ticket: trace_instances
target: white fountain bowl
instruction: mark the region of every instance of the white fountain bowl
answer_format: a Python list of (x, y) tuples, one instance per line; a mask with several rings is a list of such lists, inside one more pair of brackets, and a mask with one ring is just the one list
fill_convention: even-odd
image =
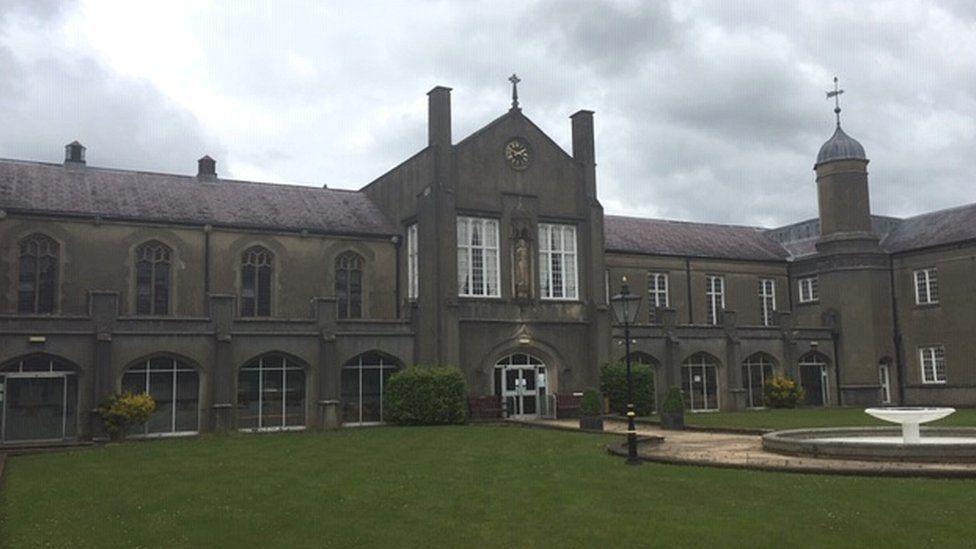
[(920, 424), (938, 420), (953, 414), (956, 410), (950, 407), (888, 407), (884, 408), (869, 408), (864, 411), (872, 416), (885, 421), (901, 424)]

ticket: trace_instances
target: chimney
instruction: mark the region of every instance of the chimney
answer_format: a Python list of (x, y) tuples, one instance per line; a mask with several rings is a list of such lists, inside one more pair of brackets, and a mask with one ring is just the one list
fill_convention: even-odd
[(572, 147), (573, 157), (584, 170), (584, 179), (586, 195), (593, 199), (596, 199), (595, 149), (593, 111), (581, 110), (571, 115), (572, 133)]
[(451, 109), (450, 96), (451, 88), (442, 86), (438, 86), (428, 92), (429, 102), (428, 130), (429, 136), (429, 145), (440, 144), (444, 146), (449, 146), (452, 144), (451, 139)]
[(217, 179), (216, 166), (216, 161), (208, 155), (205, 155), (198, 160), (198, 171), (197, 178), (202, 181), (214, 181)]
[(65, 153), (64, 162), (65, 166), (83, 166), (86, 164), (85, 155), (86, 148), (79, 142), (76, 140), (65, 146)]

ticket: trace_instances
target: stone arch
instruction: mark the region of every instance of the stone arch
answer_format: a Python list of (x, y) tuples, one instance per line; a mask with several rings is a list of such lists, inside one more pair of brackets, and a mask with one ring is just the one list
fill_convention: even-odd
[(715, 411), (720, 409), (720, 396), (721, 392), (720, 379), (718, 372), (721, 362), (716, 356), (704, 351), (697, 351), (687, 356), (681, 363), (681, 385), (686, 407), (694, 411)]
[(311, 393), (310, 366), (305, 360), (285, 351), (274, 350), (261, 353), (242, 363), (237, 372), (237, 424), (240, 429), (255, 431), (286, 430), (303, 429), (307, 422), (309, 397)]
[(369, 350), (357, 354), (343, 362), (340, 377), (340, 416), (343, 423), (349, 425), (360, 425), (385, 422), (384, 411), (385, 387), (390, 377), (404, 367), (403, 361), (388, 353), (378, 350)]
[(799, 378), (799, 382), (804, 391), (804, 405), (811, 406), (824, 406), (830, 403), (829, 393), (829, 386), (830, 382), (829, 369), (831, 362), (828, 356), (818, 350), (810, 350), (798, 358), (797, 365), (797, 371)]
[(177, 434), (192, 434), (200, 431), (201, 422), (206, 383), (204, 373), (197, 362), (178, 353), (164, 352), (155, 352), (128, 363), (116, 377), (116, 386), (119, 391), (144, 392), (149, 393), (156, 401), (156, 408), (149, 420), (134, 433), (145, 436), (163, 436)]
[(77, 436), (83, 418), (81, 412), (80, 369), (77, 364), (50, 353), (39, 352), (23, 354), (0, 365), (0, 386), (4, 399), (4, 411), (0, 425), (0, 443), (40, 440), (68, 440)]
[(764, 399), (764, 387), (766, 380), (775, 375), (779, 367), (778, 362), (771, 354), (761, 351), (750, 354), (742, 362), (742, 388), (745, 392), (745, 407), (750, 408), (761, 408), (765, 406)]

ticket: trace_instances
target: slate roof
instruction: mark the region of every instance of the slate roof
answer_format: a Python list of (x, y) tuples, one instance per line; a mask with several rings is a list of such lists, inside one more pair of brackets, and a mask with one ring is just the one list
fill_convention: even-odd
[(888, 251), (894, 253), (960, 242), (970, 240), (976, 240), (976, 203), (919, 215), (903, 219), (888, 234), (881, 243), (882, 247)]
[(395, 229), (365, 193), (294, 185), (249, 182), (223, 179), (205, 182), (190, 176), (86, 167), (73, 168), (55, 164), (0, 159), (0, 209), (13, 212), (91, 217), (100, 216), (104, 219), (149, 221), (169, 223), (294, 231), (306, 230), (312, 233), (370, 235), (382, 236), (395, 234)]
[(689, 257), (774, 261), (785, 261), (789, 254), (785, 248), (765, 234), (766, 229), (755, 227), (686, 222), (606, 215), (605, 220), (605, 237), (607, 250), (612, 251)]

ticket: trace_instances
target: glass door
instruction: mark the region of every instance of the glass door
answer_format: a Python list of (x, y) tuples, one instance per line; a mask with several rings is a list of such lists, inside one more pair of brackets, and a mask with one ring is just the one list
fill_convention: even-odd
[(882, 403), (887, 404), (891, 403), (890, 384), (890, 373), (889, 366), (886, 362), (879, 365), (879, 380), (881, 388), (881, 393)]

